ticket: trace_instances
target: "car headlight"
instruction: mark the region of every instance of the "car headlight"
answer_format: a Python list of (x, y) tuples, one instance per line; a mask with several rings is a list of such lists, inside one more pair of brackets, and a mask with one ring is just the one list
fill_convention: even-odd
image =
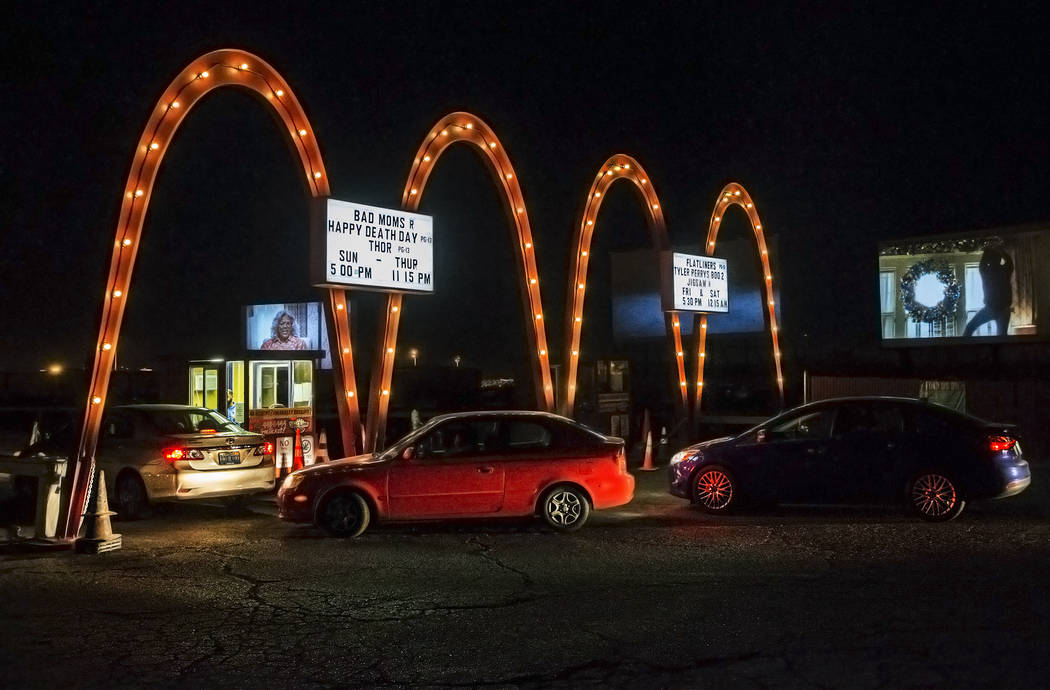
[(285, 490), (293, 490), (302, 483), (305, 478), (305, 474), (303, 473), (295, 472), (287, 476), (284, 481), (282, 487)]
[(685, 450), (677, 453), (673, 455), (670, 461), (670, 464), (676, 464), (694, 456), (696, 451), (689, 450)]

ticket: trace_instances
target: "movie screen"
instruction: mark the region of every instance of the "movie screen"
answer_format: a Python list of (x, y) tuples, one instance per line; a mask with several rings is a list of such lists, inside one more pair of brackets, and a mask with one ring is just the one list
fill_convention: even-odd
[(328, 346), (321, 306), (319, 302), (252, 305), (245, 307), (245, 349), (252, 351), (316, 351), (327, 350)]
[(1040, 323), (1045, 317), (1048, 284), (1046, 270), (1050, 263), (1050, 231), (1031, 231), (903, 240), (879, 245), (879, 265), (880, 327), (883, 341), (965, 341), (984, 338), (1009, 339), (1046, 335)]

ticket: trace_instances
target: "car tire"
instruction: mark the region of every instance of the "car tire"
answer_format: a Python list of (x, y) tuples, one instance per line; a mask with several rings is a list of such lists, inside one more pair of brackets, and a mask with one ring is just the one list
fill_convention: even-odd
[(718, 465), (708, 465), (700, 468), (694, 476), (692, 484), (693, 502), (700, 506), (704, 511), (713, 514), (725, 514), (731, 512), (738, 504), (740, 500), (737, 482), (733, 474), (725, 467)]
[(581, 528), (588, 520), (591, 510), (590, 501), (584, 492), (578, 488), (570, 485), (558, 485), (545, 492), (540, 502), (540, 513), (547, 525), (560, 532), (572, 532)]
[(115, 500), (117, 516), (127, 520), (137, 520), (149, 517), (151, 513), (151, 507), (147, 491), (141, 478), (135, 472), (125, 471), (118, 476), (115, 485)]
[(371, 511), (367, 502), (358, 492), (341, 490), (326, 497), (318, 509), (316, 521), (319, 527), (332, 536), (343, 538), (353, 538), (361, 535), (368, 528), (371, 518)]
[(938, 470), (928, 470), (917, 474), (907, 484), (906, 499), (909, 509), (921, 519), (932, 522), (946, 522), (954, 519), (962, 513), (965, 506), (965, 500), (959, 484), (950, 473)]

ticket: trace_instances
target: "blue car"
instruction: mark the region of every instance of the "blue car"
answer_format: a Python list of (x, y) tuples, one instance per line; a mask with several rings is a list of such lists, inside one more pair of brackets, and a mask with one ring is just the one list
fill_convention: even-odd
[(860, 397), (820, 401), (789, 410), (735, 437), (720, 438), (693, 445), (674, 455), (669, 466), (671, 494), (690, 500), (712, 514), (724, 514), (745, 503), (903, 503), (920, 518), (932, 521), (947, 521), (959, 516), (968, 500), (1008, 497), (1022, 492), (1031, 482), (1030, 470), (1012, 425), (992, 423), (939, 406), (908, 398)]

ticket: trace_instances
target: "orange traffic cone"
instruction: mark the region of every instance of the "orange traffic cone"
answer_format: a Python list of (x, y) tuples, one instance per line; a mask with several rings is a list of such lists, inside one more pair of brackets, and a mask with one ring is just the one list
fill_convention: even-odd
[(99, 470), (96, 479), (96, 486), (90, 497), (87, 511), (84, 515), (83, 530), (84, 536), (75, 540), (75, 549), (78, 553), (97, 554), (109, 551), (120, 549), (122, 545), (122, 535), (113, 533), (110, 518), (115, 512), (109, 510), (103, 471)]
[(653, 471), (659, 468), (653, 465), (652, 448), (652, 435), (651, 432), (647, 434), (645, 448), (643, 465), (640, 469), (643, 471)]
[(314, 455), (315, 463), (328, 462), (329, 460), (327, 450), (327, 438), (325, 430), (321, 429), (318, 437), (317, 444)]
[(301, 428), (297, 426), (295, 430), (296, 434), (295, 437), (293, 457), (292, 468), (294, 471), (304, 468), (304, 460), (302, 448)]
[(641, 437), (643, 444), (648, 436), (650, 431), (650, 418), (648, 409), (644, 409), (643, 416), (641, 431)]

